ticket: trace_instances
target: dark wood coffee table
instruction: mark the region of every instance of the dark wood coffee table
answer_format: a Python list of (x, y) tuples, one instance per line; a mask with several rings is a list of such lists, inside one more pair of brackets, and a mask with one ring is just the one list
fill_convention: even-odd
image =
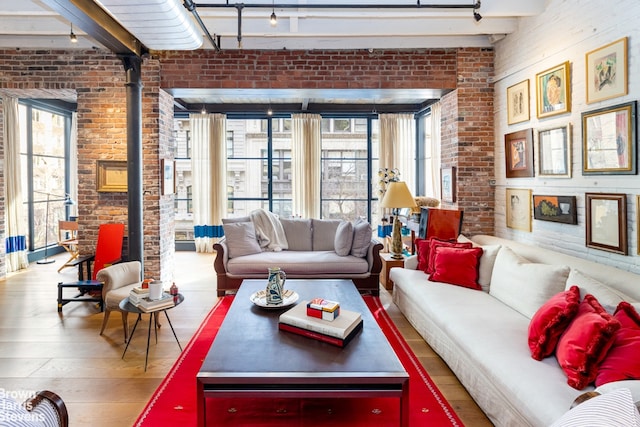
[(286, 280), (285, 289), (295, 290), (303, 301), (318, 297), (338, 301), (344, 309), (360, 312), (364, 321), (362, 330), (344, 349), (317, 340), (278, 330), (278, 317), (285, 309), (265, 309), (254, 305), (250, 300), (252, 293), (266, 288), (266, 280), (244, 280), (197, 375), (198, 391), (198, 426), (207, 425), (206, 399), (220, 397), (322, 397), (336, 398), (375, 397), (398, 397), (400, 402), (400, 426), (408, 426), (408, 405), (409, 377), (351, 280), (295, 280)]

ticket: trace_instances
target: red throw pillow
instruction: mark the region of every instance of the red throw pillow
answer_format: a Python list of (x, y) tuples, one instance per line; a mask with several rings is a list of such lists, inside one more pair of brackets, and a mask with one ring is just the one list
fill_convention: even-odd
[(531, 353), (532, 358), (536, 360), (540, 360), (551, 355), (554, 351), (561, 335), (566, 329), (577, 313), (580, 303), (580, 289), (576, 286), (571, 286), (570, 289), (559, 293), (552, 297), (544, 304), (539, 308), (532, 318), (528, 330), (528, 343)]
[(426, 273), (431, 274), (435, 271), (434, 267), (435, 249), (442, 246), (460, 248), (471, 248), (473, 247), (471, 242), (459, 243), (455, 240), (451, 241), (442, 240), (435, 238), (430, 238), (429, 241), (429, 251), (427, 268), (425, 271)]
[(415, 244), (417, 255), (418, 262), (417, 269), (426, 272), (428, 264), (429, 254), (429, 248), (430, 244), (429, 240), (423, 239), (415, 239)]
[(429, 280), (452, 284), (478, 290), (482, 289), (478, 282), (479, 272), (479, 261), (483, 253), (482, 247), (470, 248), (462, 248), (442, 246), (435, 246), (434, 268), (434, 272), (430, 275)]
[(630, 303), (622, 301), (619, 304), (613, 317), (621, 323), (621, 328), (616, 332), (614, 343), (599, 368), (595, 384), (599, 386), (610, 382), (624, 380), (640, 379), (640, 316)]
[(579, 307), (578, 313), (560, 338), (556, 350), (556, 358), (567, 376), (569, 385), (579, 391), (595, 380), (598, 372), (598, 368), (614, 341), (616, 331), (621, 327), (620, 322), (604, 310), (597, 300), (590, 294), (586, 294)]

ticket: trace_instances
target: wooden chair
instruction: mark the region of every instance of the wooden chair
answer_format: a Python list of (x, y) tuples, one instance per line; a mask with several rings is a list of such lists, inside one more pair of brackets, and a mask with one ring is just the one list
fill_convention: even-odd
[(104, 267), (120, 262), (122, 259), (122, 249), (124, 237), (124, 224), (116, 223), (109, 223), (107, 224), (101, 224), (99, 228), (95, 254), (80, 256), (69, 263), (72, 265), (78, 265), (78, 277), (80, 281), (84, 280), (83, 265), (87, 267), (87, 280), (96, 280), (97, 273)]
[(78, 232), (78, 225), (77, 221), (66, 221), (60, 220), (58, 223), (58, 245), (61, 246), (69, 253), (70, 257), (57, 271), (60, 272), (63, 268), (72, 267), (76, 265), (73, 261), (77, 259), (79, 255), (78, 246), (78, 240), (77, 236)]
[(457, 209), (422, 208), (421, 213), (419, 232), (419, 238), (426, 239), (433, 237), (443, 240), (453, 240), (457, 239), (461, 231), (463, 219), (463, 210)]

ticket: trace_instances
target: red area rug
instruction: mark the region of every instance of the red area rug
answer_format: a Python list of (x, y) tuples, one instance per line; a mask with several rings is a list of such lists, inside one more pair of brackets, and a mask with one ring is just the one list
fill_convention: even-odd
[[(375, 427), (397, 426), (399, 418), (399, 400), (392, 398), (325, 399), (228, 399), (207, 399), (207, 412), (210, 424), (218, 427), (245, 426), (255, 427), (290, 426)], [(134, 425), (142, 427), (177, 426), (195, 426), (197, 419), (196, 388), (196, 375), (233, 300), (233, 295), (221, 299), (207, 316), (150, 400)], [(364, 299), (406, 370), (410, 374), (409, 416), (410, 426), (460, 426), (464, 425), (441, 394), (409, 347), (376, 297), (365, 296)]]

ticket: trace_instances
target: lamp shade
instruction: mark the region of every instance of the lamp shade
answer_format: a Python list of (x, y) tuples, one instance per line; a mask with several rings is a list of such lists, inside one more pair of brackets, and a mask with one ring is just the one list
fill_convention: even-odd
[(383, 198), (380, 204), (381, 207), (386, 208), (406, 208), (415, 207), (416, 205), (415, 201), (405, 182), (401, 181), (393, 181), (389, 183)]

